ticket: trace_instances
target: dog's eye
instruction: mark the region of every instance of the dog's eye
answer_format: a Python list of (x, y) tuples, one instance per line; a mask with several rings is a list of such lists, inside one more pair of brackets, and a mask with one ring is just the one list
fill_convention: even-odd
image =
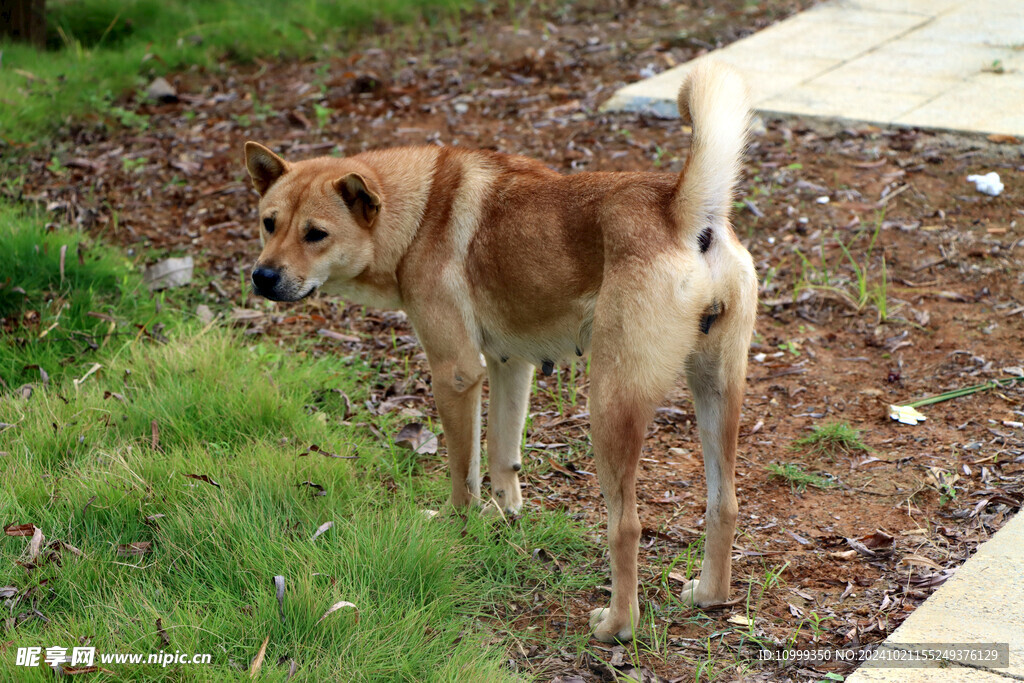
[(275, 222), (273, 217), (267, 217), (263, 219), (263, 224), (264, 228), (268, 234), (273, 234), (275, 227)]
[(328, 233), (320, 229), (316, 228), (310, 228), (305, 234), (304, 238), (306, 242), (318, 242), (322, 240), (328, 236)]

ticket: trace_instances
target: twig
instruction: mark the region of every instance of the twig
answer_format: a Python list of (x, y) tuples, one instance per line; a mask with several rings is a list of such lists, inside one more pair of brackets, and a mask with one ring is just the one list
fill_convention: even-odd
[(937, 395), (929, 397), (910, 403), (904, 404), (905, 406), (914, 407), (929, 405), (950, 400), (982, 391), (1008, 385), (1015, 382), (1024, 381), (1024, 377), (1009, 377), (990, 381), (985, 383), (950, 391)]

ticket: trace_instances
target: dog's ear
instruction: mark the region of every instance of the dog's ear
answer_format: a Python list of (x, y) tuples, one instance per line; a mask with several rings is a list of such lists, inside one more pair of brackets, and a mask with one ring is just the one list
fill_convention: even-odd
[(334, 181), (334, 187), (359, 223), (368, 230), (372, 226), (379, 212), (381, 205), (380, 195), (374, 183), (358, 173), (350, 173)]
[(288, 163), (269, 149), (255, 142), (247, 141), (244, 146), (246, 166), (255, 188), (262, 197), (273, 183), (281, 177), (288, 169)]

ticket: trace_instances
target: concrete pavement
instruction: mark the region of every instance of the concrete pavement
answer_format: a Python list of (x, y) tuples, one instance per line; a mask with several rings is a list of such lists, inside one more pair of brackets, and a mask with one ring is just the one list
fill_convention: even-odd
[(750, 82), (755, 108), (763, 113), (808, 116), (977, 133), (1024, 136), (1024, 0), (832, 0), (803, 12), (726, 47), (645, 80), (624, 87), (603, 105), (605, 111), (648, 111), (659, 116), (676, 117), (675, 100), (678, 89), (692, 65), (701, 59), (714, 59), (736, 66)]

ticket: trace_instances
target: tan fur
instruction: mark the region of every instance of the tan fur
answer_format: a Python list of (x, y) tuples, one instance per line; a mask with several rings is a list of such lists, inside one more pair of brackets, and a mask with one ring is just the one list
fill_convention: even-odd
[(734, 485), (736, 446), (748, 351), (756, 310), (756, 277), (751, 259), (729, 227), (728, 213), (746, 131), (748, 108), (744, 83), (729, 69), (714, 65), (698, 68), (680, 94), (680, 111), (692, 118), (695, 131), (688, 165), (682, 176), (648, 173), (586, 173), (565, 177), (527, 158), (480, 151), (430, 147), (375, 151), (344, 159), (324, 158), (288, 163), (257, 143), (246, 144), (246, 165), (260, 195), (260, 223), (274, 222), (252, 276), (259, 292), (274, 299), (294, 301), (318, 289), (366, 304), (404, 308), (428, 356), (435, 398), (444, 428), (452, 480), (451, 502), (456, 506), (480, 505), (480, 392), (486, 374), (491, 398), (487, 443), (493, 497), (505, 512), (516, 514), (523, 503), (519, 483), (520, 445), (534, 367), (592, 353), (591, 405), (596, 468), (608, 509), (613, 591), (610, 606), (591, 615), (595, 636), (602, 641), (630, 639), (640, 614), (637, 592), (637, 548), (640, 532), (635, 489), (638, 456), (652, 412), (683, 370), (694, 397), (708, 483), (707, 536), (701, 578), (685, 586), (683, 599), (701, 606), (728, 598), (731, 554), (737, 509)]

